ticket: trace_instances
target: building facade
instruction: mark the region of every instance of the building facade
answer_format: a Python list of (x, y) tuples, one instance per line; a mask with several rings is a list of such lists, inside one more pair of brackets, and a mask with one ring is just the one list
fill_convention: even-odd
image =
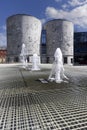
[(42, 33), (41, 32), (42, 27), (41, 24), (40, 20), (32, 16), (28, 15), (20, 14), (16, 14), (18, 15), (15, 15), (8, 17), (7, 22), (7, 61), (10, 62), (19, 62), (22, 46), (22, 44), (25, 44), (28, 54), (27, 52), (28, 61), (31, 62), (32, 56), (34, 53), (38, 53), (36, 54), (41, 57), (41, 62), (44, 63), (53, 63), (54, 57), (54, 53), (56, 49), (57, 47), (58, 49), (59, 46), (62, 51), (64, 59), (64, 63), (69, 64), (73, 63), (72, 62), (73, 56), (73, 26), (72, 22), (62, 19), (58, 19), (49, 21), (45, 24), (43, 28)]
[(15, 15), (8, 17), (7, 22), (7, 61), (10, 62), (19, 62), (21, 50), (22, 48), (22, 44), (26, 44), (25, 45), (27, 49), (27, 53), (28, 51), (27, 56), (30, 63), (31, 61), (32, 55), (35, 53), (37, 53), (38, 56), (40, 56), (40, 48), (41, 32), (41, 28), (42, 28), (40, 20), (30, 15), (20, 14), (16, 14), (18, 15)]
[[(73, 61), (73, 65), (87, 65), (87, 32), (74, 32), (74, 38), (73, 41), (74, 39), (73, 47), (74, 49), (73, 52), (74, 50), (73, 54), (74, 56)], [(47, 44), (44, 44), (42, 44), (42, 59), (43, 63), (47, 63), (46, 56), (46, 45)], [(45, 40), (45, 43), (46, 43), (46, 37), (46, 35), (43, 35), (45, 36), (45, 37), (43, 37), (41, 38), (45, 38), (44, 42)], [(46, 34), (46, 31), (45, 33)]]
[(41, 63), (47, 63), (46, 48), (46, 30), (44, 29), (42, 29), (41, 38)]
[(81, 64), (79, 65), (83, 64), (87, 64), (87, 32), (75, 32), (74, 35), (74, 64), (76, 65)]
[(0, 47), (0, 63), (6, 63), (7, 51), (5, 47)]
[[(28, 61), (31, 62), (32, 56), (35, 53), (40, 56), (41, 62), (42, 63), (53, 63), (54, 59), (54, 53), (57, 47), (58, 49), (58, 46), (61, 50), (63, 54), (63, 59), (65, 64), (87, 64), (87, 32), (75, 32), (74, 34), (74, 30), (72, 22), (69, 21), (64, 19), (56, 19), (48, 21), (43, 27), (43, 29), (40, 20), (30, 15), (20, 14), (16, 14), (18, 15), (15, 15), (8, 17), (7, 22), (7, 62), (19, 62), (20, 60), (20, 56), (23, 43), (24, 44), (25, 44), (28, 54), (27, 52)], [(2, 62), (5, 60), (0, 60)], [(1, 50), (1, 54), (2, 56), (2, 52)], [(6, 51), (5, 54), (6, 56)]]
[[(45, 42), (46, 42), (46, 63), (53, 63), (54, 59), (54, 53), (57, 47), (58, 49), (58, 46), (61, 50), (63, 54), (64, 63), (68, 64), (72, 64), (73, 60), (73, 37), (74, 31), (72, 22), (62, 19), (57, 19), (49, 21), (48, 21), (43, 28), (42, 35), (42, 43)], [(44, 58), (43, 62), (45, 60)]]

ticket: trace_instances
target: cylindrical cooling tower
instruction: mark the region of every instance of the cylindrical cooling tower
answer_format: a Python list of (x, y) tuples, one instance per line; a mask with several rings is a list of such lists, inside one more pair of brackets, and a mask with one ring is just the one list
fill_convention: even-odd
[(40, 55), (40, 46), (41, 30), (41, 24), (40, 20), (32, 16), (24, 14), (18, 14), (16, 15), (15, 15), (8, 17), (7, 22), (7, 56), (9, 61), (12, 62), (17, 61), (20, 55), (22, 47), (22, 44), (26, 44), (25, 45), (27, 49), (27, 53), (30, 59), (31, 59), (31, 57), (35, 52), (38, 55)]
[(73, 54), (73, 26), (72, 22), (62, 19), (54, 19), (56, 20), (52, 20), (46, 23), (45, 27), (46, 31), (46, 37), (47, 43), (46, 41), (47, 51), (47, 62), (48, 62), (52, 63), (54, 59), (54, 54), (55, 50), (59, 47), (61, 50), (63, 54), (64, 60), (65, 63), (70, 64), (72, 62)]

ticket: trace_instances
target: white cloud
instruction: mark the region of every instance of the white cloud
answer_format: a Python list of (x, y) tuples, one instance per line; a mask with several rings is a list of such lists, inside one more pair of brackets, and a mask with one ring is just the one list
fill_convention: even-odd
[(69, 5), (67, 4), (63, 4), (62, 7), (64, 10), (68, 10)]
[(4, 25), (0, 27), (0, 48), (2, 46), (6, 46), (6, 26)]
[(4, 33), (0, 33), (0, 46), (6, 46), (6, 35)]
[(6, 25), (4, 25), (3, 24), (2, 29), (6, 31)]
[(0, 25), (0, 31), (3, 30), (1, 31), (6, 31), (6, 25), (2, 25), (1, 27)]
[(47, 7), (46, 9), (46, 13), (45, 13), (48, 18), (63, 18), (66, 13), (66, 12), (62, 10), (58, 10), (53, 7)]
[(47, 18), (49, 18), (53, 19), (53, 18), (57, 19), (61, 18), (62, 19), (66, 19), (71, 21), (75, 24), (80, 26), (84, 28), (87, 28), (87, 4), (86, 4), (82, 6), (80, 6), (75, 8), (70, 11), (59, 10), (54, 8), (55, 7), (47, 7), (46, 9), (46, 13), (45, 11)]
[(69, 0), (68, 3), (69, 5), (75, 7), (73, 6), (78, 6), (83, 5), (87, 3), (87, 0)]
[(44, 19), (40, 19), (40, 20), (43, 25), (46, 21), (46, 19), (42, 18)]
[(61, 5), (61, 7), (65, 10), (69, 10), (70, 8), (74, 8), (85, 5), (86, 3), (87, 5), (87, 0), (67, 0), (67, 2), (66, 3)]

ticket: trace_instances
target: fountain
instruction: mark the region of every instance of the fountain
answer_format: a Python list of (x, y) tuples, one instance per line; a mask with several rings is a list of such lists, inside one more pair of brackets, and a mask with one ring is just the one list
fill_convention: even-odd
[(20, 53), (21, 61), (23, 64), (23, 66), (21, 67), (26, 68), (27, 68), (28, 64), (27, 63), (27, 50), (25, 44), (23, 42), (22, 46), (21, 55)]
[(64, 72), (63, 62), (63, 58), (62, 53), (60, 48), (57, 48), (54, 55), (55, 60), (54, 60), (51, 72), (49, 76), (48, 80), (52, 82), (53, 81), (55, 81), (57, 83), (61, 83), (63, 80), (63, 78), (68, 79), (65, 75)]
[(32, 59), (32, 66), (31, 70), (33, 71), (36, 70), (40, 70), (39, 65), (38, 67), (39, 63), (39, 58), (37, 54), (35, 53), (34, 52)]

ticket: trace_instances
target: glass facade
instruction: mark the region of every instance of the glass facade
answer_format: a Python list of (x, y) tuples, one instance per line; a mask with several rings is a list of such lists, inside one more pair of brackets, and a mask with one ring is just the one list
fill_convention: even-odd
[(74, 33), (74, 63), (81, 64), (87, 64), (87, 32), (76, 32), (78, 33)]
[(46, 54), (46, 30), (42, 30), (41, 41), (41, 54)]
[(42, 44), (46, 44), (46, 30), (42, 30), (42, 34), (41, 41)]

